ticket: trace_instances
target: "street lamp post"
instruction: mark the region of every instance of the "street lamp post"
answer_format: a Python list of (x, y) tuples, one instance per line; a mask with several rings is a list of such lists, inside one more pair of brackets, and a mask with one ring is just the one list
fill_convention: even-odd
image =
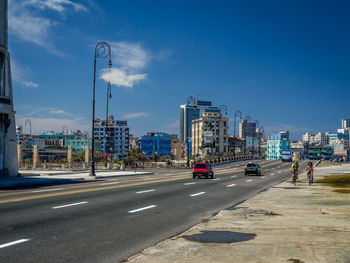
[(242, 117), (242, 114), (240, 110), (237, 110), (234, 115), (234, 139), (233, 137), (234, 143), (234, 157), (236, 157), (235, 153), (236, 149), (236, 125), (237, 117), (239, 116), (241, 121)]
[(252, 158), (254, 158), (254, 152), (255, 150), (254, 141), (256, 134), (256, 129), (259, 125), (259, 121), (257, 120), (256, 120), (252, 123), (255, 123), (255, 128), (253, 129), (252, 140)]
[[(108, 157), (108, 131), (109, 119), (108, 115), (109, 115), (108, 111), (109, 107), (109, 98), (110, 100), (112, 96), (111, 93), (111, 85), (110, 81), (108, 81), (107, 90), (106, 113), (105, 131), (105, 159), (107, 163)], [(109, 68), (113, 65), (109, 64)]]
[(94, 131), (95, 107), (95, 95), (96, 65), (96, 59), (99, 58), (105, 58), (109, 57), (109, 61), (108, 66), (110, 67), (112, 66), (111, 57), (111, 50), (109, 44), (105, 42), (100, 42), (96, 45), (95, 49), (94, 60), (94, 67), (93, 88), (93, 95), (92, 116), (92, 148), (91, 163), (89, 176), (96, 176), (95, 173), (95, 168), (94, 147), (94, 142), (95, 144), (94, 135)]

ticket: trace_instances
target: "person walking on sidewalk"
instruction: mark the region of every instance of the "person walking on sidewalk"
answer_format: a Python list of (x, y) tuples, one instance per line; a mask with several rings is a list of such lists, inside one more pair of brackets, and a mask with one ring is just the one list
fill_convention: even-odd
[(313, 163), (311, 161), (307, 163), (309, 164), (308, 165), (306, 169), (307, 173), (307, 177), (309, 181), (309, 185), (311, 185), (313, 182), (314, 176), (313, 171), (314, 171), (313, 167)]

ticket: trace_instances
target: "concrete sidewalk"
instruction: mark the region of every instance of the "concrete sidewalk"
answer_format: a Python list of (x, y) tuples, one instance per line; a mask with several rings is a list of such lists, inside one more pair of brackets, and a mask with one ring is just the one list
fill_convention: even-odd
[(42, 171), (31, 171), (25, 172), (21, 171), (21, 176), (16, 177), (12, 177), (0, 178), (0, 189), (13, 188), (19, 187), (42, 186), (61, 184), (76, 183), (80, 182), (93, 181), (99, 179), (127, 176), (154, 175), (154, 172), (145, 172), (123, 171), (96, 171), (96, 177), (90, 177), (88, 171), (80, 172), (72, 172), (68, 171), (66, 172), (58, 171), (60, 172), (50, 171)]
[[(306, 173), (299, 175), (299, 181), (296, 187), (292, 186), (290, 181), (286, 181), (263, 192), (231, 209), (221, 211), (215, 216), (195, 226), (182, 234), (161, 242), (153, 247), (149, 248), (130, 258), (126, 262), (163, 262), (222, 263), (233, 262), (350, 262), (350, 195), (333, 192), (333, 187), (316, 183), (310, 187), (306, 182)], [(320, 174), (350, 174), (350, 166), (345, 165), (339, 169), (332, 167), (325, 169), (316, 169), (315, 178), (320, 177)]]

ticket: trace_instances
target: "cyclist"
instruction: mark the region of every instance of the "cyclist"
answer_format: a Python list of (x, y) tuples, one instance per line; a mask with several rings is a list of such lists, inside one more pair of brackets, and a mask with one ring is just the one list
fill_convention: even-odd
[[(292, 165), (291, 167), (292, 177), (292, 181), (293, 183), (298, 179), (299, 165), (297, 161), (295, 160)], [(295, 181), (293, 181), (294, 177), (295, 175)]]
[(314, 171), (313, 167), (313, 163), (311, 162), (312, 161), (308, 162), (308, 165), (306, 169), (307, 171), (307, 176), (309, 176), (310, 174), (311, 178), (311, 183), (313, 183), (314, 176), (313, 171)]

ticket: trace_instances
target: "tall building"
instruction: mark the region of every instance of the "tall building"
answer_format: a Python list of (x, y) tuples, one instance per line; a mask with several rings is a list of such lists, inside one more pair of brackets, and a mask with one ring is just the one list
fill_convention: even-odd
[(17, 153), (17, 143), (15, 121), (15, 114), (13, 102), (12, 89), (11, 75), (10, 56), (8, 50), (8, 11), (8, 0), (0, 0), (0, 177), (11, 176), (18, 176)]
[(158, 157), (167, 156), (171, 156), (172, 144), (172, 137), (165, 133), (161, 132), (154, 132), (152, 133), (148, 133), (140, 138), (138, 142), (139, 144), (139, 149), (141, 149), (147, 156), (152, 158), (155, 153)]
[(187, 138), (193, 137), (192, 136), (192, 121), (201, 117), (206, 112), (221, 112), (220, 107), (212, 106), (212, 101), (196, 100), (191, 104), (188, 104), (180, 105), (180, 125), (179, 138), (180, 142), (185, 142)]
[(350, 119), (342, 119), (342, 129), (350, 129)]
[(248, 137), (251, 137), (256, 136), (256, 123), (249, 122), (246, 120), (242, 120), (241, 124), (240, 122), (239, 125), (239, 138), (244, 139)]
[(114, 158), (121, 159), (125, 159), (127, 154), (129, 150), (129, 128), (126, 120), (115, 120), (113, 116), (110, 116), (108, 120), (107, 139), (107, 145), (106, 142), (106, 121), (96, 118), (95, 121), (94, 138), (100, 140), (102, 149), (105, 153), (107, 149), (107, 153), (113, 155)]
[(212, 155), (219, 155), (229, 152), (228, 131), (228, 118), (224, 117), (218, 112), (205, 112), (201, 118), (192, 121), (192, 154), (194, 155), (198, 154), (203, 156)]

